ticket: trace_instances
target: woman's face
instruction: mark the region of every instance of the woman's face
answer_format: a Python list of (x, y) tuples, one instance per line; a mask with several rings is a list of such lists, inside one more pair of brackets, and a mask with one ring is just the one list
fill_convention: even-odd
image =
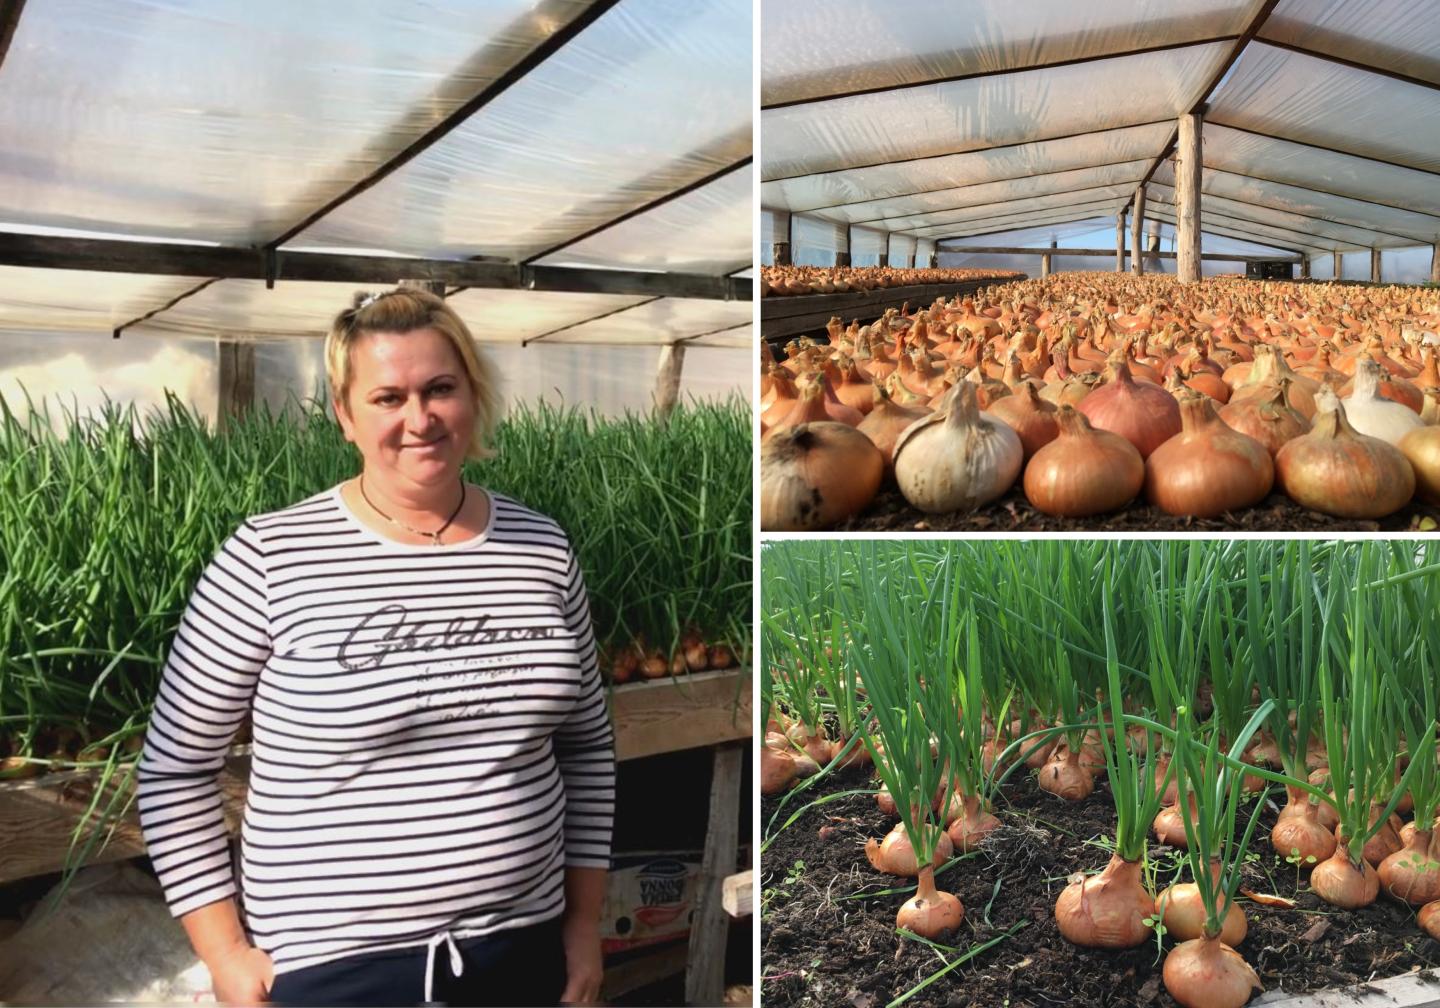
[(334, 406), (346, 439), (358, 446), (367, 476), (388, 482), (393, 487), (433, 487), (455, 482), (466, 454), (477, 415), (463, 363), (448, 340), (432, 327), (401, 333), (367, 333), (351, 348), (351, 380), (346, 402)]

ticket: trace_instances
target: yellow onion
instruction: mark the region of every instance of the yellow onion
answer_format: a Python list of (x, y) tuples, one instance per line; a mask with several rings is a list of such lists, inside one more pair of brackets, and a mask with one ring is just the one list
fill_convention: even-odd
[(952, 894), (937, 890), (934, 881), (934, 869), (928, 866), (919, 873), (917, 893), (899, 908), (896, 918), (897, 927), (905, 929), (924, 938), (935, 939), (955, 930), (963, 922), (964, 908), (960, 900)]
[(1269, 493), (1274, 479), (1274, 466), (1267, 450), (1259, 442), (1228, 427), (1215, 412), (1211, 399), (1194, 393), (1181, 404), (1184, 430), (1154, 450), (1146, 461), (1145, 493), (1148, 500), (1170, 514), (1209, 518), (1259, 503)]
[(1010, 426), (1020, 438), (1024, 459), (1028, 460), (1038, 451), (1056, 438), (1058, 431), (1055, 405), (1039, 398), (1033, 383), (1023, 382), (1014, 394), (994, 400), (988, 408), (990, 414)]
[(1134, 381), (1127, 364), (1123, 361), (1115, 367), (1113, 378), (1083, 398), (1078, 407), (1095, 428), (1113, 432), (1129, 440), (1145, 459), (1167, 439), (1181, 432), (1182, 425), (1179, 407), (1174, 398), (1162, 388), (1148, 383)]
[(894, 460), (896, 480), (906, 499), (919, 510), (934, 513), (973, 510), (1001, 496), (1014, 484), (1022, 465), (1023, 451), (1018, 435), (1006, 425), (977, 409), (974, 384), (960, 381), (953, 389), (944, 408), (933, 416), (918, 421), (900, 435), (896, 445)]
[[(1156, 901), (1161, 910), (1166, 931), (1173, 939), (1184, 941), (1202, 937), (1207, 914), (1199, 886), (1194, 882), (1175, 884), (1166, 889)], [(1220, 939), (1226, 944), (1236, 948), (1248, 933), (1248, 923), (1244, 912), (1232, 901), (1227, 903), (1223, 917)], [(1211, 861), (1209, 867), (1212, 880), (1220, 875), (1221, 868), (1218, 862)]]
[(1403, 848), (1389, 855), (1382, 861), (1377, 870), (1384, 891), (1396, 898), (1415, 906), (1420, 906), (1440, 899), (1440, 863), (1434, 845), (1433, 831), (1416, 829), (1408, 842)]
[[(867, 859), (877, 871), (904, 877), (915, 877), (919, 870), (917, 856), (903, 823), (897, 823), (881, 842), (872, 838), (867, 841), (865, 848)], [(953, 853), (952, 841), (941, 831), (931, 866), (940, 867)]]
[(882, 385), (876, 384), (872, 390), (872, 407), (857, 429), (869, 438), (883, 454), (887, 471), (893, 470), (893, 460), (896, 442), (903, 431), (915, 422), (930, 415), (931, 410), (924, 405), (904, 406), (894, 401)]
[(1059, 435), (1035, 453), (1024, 473), (1024, 491), (1029, 502), (1043, 513), (1069, 517), (1085, 517), (1116, 509), (1131, 501), (1143, 486), (1146, 464), (1133, 444), (1118, 434), (1094, 428), (1083, 414), (1066, 405), (1056, 412)]
[[(1287, 404), (1283, 386), (1269, 386), (1271, 392), (1267, 398), (1253, 397), (1234, 401), (1219, 410), (1218, 415), (1231, 428), (1256, 440), (1265, 446), (1273, 459), (1285, 443), (1309, 431), (1311, 427), (1310, 421)], [(1282, 385), (1290, 381), (1284, 378)]]
[(761, 750), (760, 771), (761, 792), (766, 795), (775, 794), (788, 788), (796, 776), (796, 768), (795, 763), (789, 752), (765, 744)]
[[(1272, 830), (1271, 839), (1275, 851), (1283, 858), (1298, 857), (1302, 866), (1317, 864), (1331, 857), (1335, 851), (1336, 841), (1334, 836), (1319, 820), (1319, 803), (1307, 800), (1303, 804), (1296, 806), (1294, 811), (1283, 813)], [(1306, 860), (1314, 857), (1313, 862)]]
[(982, 806), (978, 796), (956, 793), (951, 795), (944, 808), (943, 817), (947, 824), (947, 831), (954, 850), (963, 853), (974, 849), (1001, 824), (999, 820)]
[(1055, 906), (1055, 920), (1062, 935), (1073, 944), (1085, 947), (1117, 949), (1134, 947), (1146, 941), (1153, 933), (1143, 922), (1155, 914), (1155, 900), (1142, 884), (1140, 861), (1127, 861), (1115, 854), (1100, 874), (1071, 883), (1060, 895)]
[(1352, 910), (1368, 905), (1375, 900), (1379, 892), (1380, 880), (1375, 869), (1362, 857), (1358, 866), (1351, 862), (1345, 846), (1340, 844), (1332, 856), (1316, 865), (1311, 875), (1311, 888), (1320, 898), (1333, 905)]
[(1437, 941), (1440, 941), (1440, 901), (1435, 901), (1422, 908), (1418, 915), (1418, 925)]
[[(1178, 803), (1161, 809), (1152, 823), (1153, 832), (1160, 843), (1184, 849), (1189, 847), (1185, 829), (1186, 817)], [(1198, 813), (1194, 793), (1187, 795), (1188, 818), (1192, 823)]]
[[(1377, 867), (1387, 857), (1401, 850), (1402, 844), (1398, 835), (1398, 830), (1392, 821), (1387, 821), (1379, 827), (1378, 831), (1364, 844), (1362, 855), (1370, 864)], [(1372, 803), (1370, 811), (1370, 821), (1369, 825), (1373, 826), (1383, 809), (1379, 803)]]
[(872, 388), (871, 382), (860, 374), (857, 364), (852, 358), (845, 357), (839, 361), (840, 381), (834, 388), (834, 395), (840, 402), (864, 415), (869, 413), (873, 405)]
[(826, 421), (803, 424), (776, 432), (761, 445), (761, 527), (767, 531), (811, 531), (827, 528), (865, 508), (873, 499), (884, 475), (885, 457), (866, 436), (854, 428), (839, 423)]
[(1081, 801), (1094, 791), (1094, 775), (1080, 764), (1080, 751), (1063, 746), (1056, 748), (1054, 755), (1040, 770), (1037, 776), (1037, 782), (1041, 789), (1068, 801)]
[(1415, 429), (1403, 435), (1396, 446), (1410, 464), (1414, 473), (1416, 485), (1415, 494), (1420, 500), (1433, 505), (1440, 504), (1440, 426), (1427, 425)]
[(1239, 1008), (1249, 1002), (1253, 990), (1263, 990), (1257, 974), (1242, 956), (1218, 937), (1202, 937), (1182, 942), (1169, 952), (1163, 966), (1162, 977), (1167, 992), (1186, 1008)]
[(1410, 464), (1400, 450), (1383, 441), (1357, 433), (1347, 420), (1343, 406), (1331, 398), (1332, 408), (1318, 411), (1312, 431), (1285, 444), (1276, 455), (1275, 464), (1278, 483), (1286, 494), (1303, 506), (1335, 517), (1372, 519), (1387, 516), (1402, 508), (1414, 495), (1415, 475)]

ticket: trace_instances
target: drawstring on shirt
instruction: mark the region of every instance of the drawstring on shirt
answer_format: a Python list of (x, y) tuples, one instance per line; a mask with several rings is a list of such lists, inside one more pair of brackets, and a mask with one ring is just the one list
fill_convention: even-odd
[(433, 987), (436, 951), (442, 943), (448, 944), (451, 973), (454, 978), (462, 976), (464, 964), (459, 949), (449, 931), (441, 931), (432, 936), (427, 942), (427, 957), (425, 973), (424, 1003), (433, 1003)]

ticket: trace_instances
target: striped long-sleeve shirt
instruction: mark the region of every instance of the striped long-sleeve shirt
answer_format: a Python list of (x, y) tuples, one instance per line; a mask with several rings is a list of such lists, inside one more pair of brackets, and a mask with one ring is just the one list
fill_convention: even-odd
[(582, 577), (566, 537), (553, 521), (493, 492), (488, 529), (469, 541), (435, 547), (397, 544), (364, 527), (342, 501), (336, 488), (280, 511), (249, 519), (227, 540), (197, 584), (169, 652), (140, 763), (139, 804), (144, 839), (174, 916), (236, 894), (218, 781), (226, 750), (248, 711), (254, 716), (252, 765), (241, 835), (241, 889), (251, 936), (283, 972), (364, 952), (420, 945), (443, 930), (459, 938), (546, 921), (562, 914), (564, 867), (608, 867), (614, 791), (614, 751)]

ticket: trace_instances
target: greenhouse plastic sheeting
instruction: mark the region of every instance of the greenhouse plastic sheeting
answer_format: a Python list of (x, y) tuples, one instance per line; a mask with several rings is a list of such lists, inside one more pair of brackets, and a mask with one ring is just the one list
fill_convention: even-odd
[[(1174, 128), (1168, 119), (1158, 123), (948, 155), (761, 183), (762, 206), (800, 211), (815, 210), (952, 188), (961, 183), (976, 184), (1012, 180), (1025, 180), (1035, 175), (1132, 160), (1153, 160)], [(761, 118), (767, 144), (770, 130)]]
[(893, 266), (903, 266), (908, 263), (912, 263), (916, 248), (916, 240), (905, 235), (890, 235), (888, 247), (888, 263)]
[(1256, 41), (1247, 48), (1211, 102), (1207, 117), (1217, 123), (1345, 151), (1424, 170), (1440, 172), (1440, 103), (1431, 89), (1307, 55), (1290, 52)]
[(850, 249), (852, 256), (876, 257), (887, 251), (886, 243), (887, 237), (886, 232), (864, 227), (854, 227), (849, 230)]
[(793, 263), (801, 265), (833, 266), (835, 253), (847, 247), (847, 235), (845, 226), (804, 215), (796, 214), (791, 217), (788, 227), (792, 237), (791, 258)]
[[(1233, 228), (1263, 227), (1274, 233), (1289, 231), (1293, 236), (1293, 242), (1302, 242), (1323, 248), (1332, 243), (1336, 247), (1406, 246), (1414, 244), (1413, 240), (1386, 235), (1375, 231), (1301, 215), (1281, 209), (1236, 202), (1207, 192), (1202, 199), (1201, 218), (1230, 220)], [(1152, 200), (1160, 206), (1174, 207), (1174, 188), (1152, 182), (1147, 188), (1147, 205)]]
[(536, 261), (540, 264), (593, 266), (714, 274), (727, 273), (752, 260), (753, 166), (744, 166), (694, 191)]
[(870, 223), (877, 227), (898, 228), (900, 220), (916, 220), (929, 213), (938, 213), (1031, 197), (1075, 192), (1101, 186), (1125, 184), (1133, 191), (1153, 161), (1153, 157), (1097, 167), (1037, 173), (1028, 177), (988, 183), (975, 183), (933, 192), (846, 205), (822, 211), (823, 215), (856, 223)]
[(1411, 77), (1440, 81), (1440, 35), (1435, 32), (1435, 8), (1433, 2), (1399, 2), (1392, 0), (1281, 0), (1265, 23), (1260, 37), (1325, 53), (1370, 66), (1382, 66)]
[(1122, 183), (1106, 186), (1097, 186), (1084, 189), (1047, 195), (1024, 197), (1017, 199), (971, 206), (962, 209), (888, 220), (885, 225), (894, 232), (917, 231), (929, 236), (936, 236), (935, 229), (957, 224), (961, 230), (973, 222), (996, 218), (1000, 216), (1060, 209), (1094, 203), (1117, 203), (1128, 199), (1134, 190), (1134, 183)]
[(1357, 156), (1321, 150), (1293, 142), (1259, 136), (1207, 122), (1204, 127), (1204, 163), (1210, 168), (1358, 199), (1365, 199), (1440, 216), (1440, 185), (1434, 175), (1405, 168), (1383, 164)]
[(1083, 247), (1076, 239), (1103, 231), (1108, 228), (1108, 239), (1095, 239), (1099, 243), (1094, 247), (1111, 247), (1114, 242), (1114, 218), (1112, 214), (1108, 219), (1096, 216), (1060, 224), (1044, 225), (1014, 229), (981, 238), (965, 238), (939, 244), (939, 252), (945, 253), (966, 244), (1017, 247), (1048, 245), (1051, 240), (1074, 247)]
[(0, 99), (0, 133), (7, 149), (0, 159), (0, 222), (75, 227), (141, 236), (187, 237), (229, 244), (260, 244), (274, 238), (406, 147), (587, 6), (576, 0), (465, 0), (404, 0), (359, 6), (334, 0), (297, 4), (276, 0), (211, 0), (200, 7), (149, 0), (46, 0), (26, 5), (5, 59)]
[(15, 267), (0, 267), (0, 332), (35, 330), (66, 331), (101, 330), (105, 333), (167, 302), (195, 285), (194, 278), (135, 274)]
[(656, 345), (704, 336), (706, 346), (753, 347), (752, 302), (730, 302), (707, 300), (664, 298), (636, 306), (619, 314), (592, 320), (545, 339), (544, 343), (634, 344), (637, 331), (646, 333)]
[(893, 87), (936, 78), (1090, 57), (1241, 32), (1256, 4), (1251, 0), (1187, 0), (1183, 5), (1164, 0), (1126, 0), (1081, 4), (1066, 0), (971, 0), (961, 7), (945, 0), (926, 0), (904, 4), (879, 4), (856, 0), (788, 0), (763, 4), (762, 105), (768, 105), (867, 88)]
[(751, 0), (623, 0), (525, 77), (409, 163), (332, 212), (294, 239), (293, 246), (374, 249), (439, 258), (489, 255), (514, 260), (532, 256), (745, 158), (751, 151)]
[[(1440, 217), (1317, 192), (1313, 190), (1205, 168), (1202, 173), (1202, 193), (1292, 212), (1368, 230), (1377, 229), (1399, 238), (1427, 244), (1440, 237)], [(1174, 186), (1173, 167), (1168, 162), (1161, 165), (1154, 177), (1157, 182)]]
[(999, 145), (1172, 119), (1187, 108), (1229, 55), (1230, 43), (1215, 43), (1182, 49), (1114, 58), (1095, 62), (942, 83), (762, 112), (764, 178), (771, 179), (861, 166)]
[(918, 237), (929, 237), (942, 240), (950, 237), (995, 234), (1039, 223), (1062, 223), (1097, 216), (1111, 216), (1128, 202), (1127, 198), (1104, 197), (1070, 205), (1060, 205), (1013, 209), (984, 217), (978, 208), (974, 216), (968, 221), (917, 229), (913, 233)]

